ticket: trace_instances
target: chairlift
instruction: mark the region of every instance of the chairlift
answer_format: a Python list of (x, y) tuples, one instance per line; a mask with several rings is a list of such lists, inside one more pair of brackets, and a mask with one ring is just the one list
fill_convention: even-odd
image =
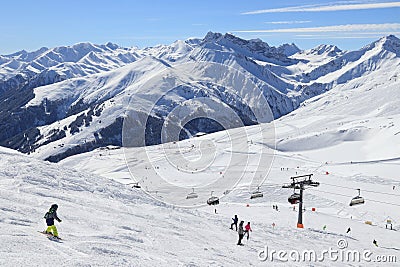
[(198, 196), (194, 191), (194, 187), (193, 190), (192, 188), (193, 192), (189, 193), (186, 198), (187, 199), (191, 199), (198, 198)]
[(212, 190), (211, 192), (211, 197), (207, 200), (207, 204), (210, 205), (218, 205), (219, 203), (219, 198), (215, 196), (212, 196), (213, 192)]
[(263, 197), (263, 193), (259, 190), (259, 187), (257, 187), (257, 190), (252, 193), (250, 197), (250, 199)]
[(141, 188), (141, 187), (138, 182), (134, 182), (136, 183), (132, 183), (132, 188)]
[(296, 204), (300, 201), (301, 197), (299, 193), (294, 193), (288, 198), (288, 202), (291, 204)]
[(365, 202), (364, 198), (360, 196), (360, 189), (356, 189), (358, 190), (358, 196), (357, 196), (353, 198), (352, 199), (349, 205), (352, 206), (362, 204), (366, 203)]

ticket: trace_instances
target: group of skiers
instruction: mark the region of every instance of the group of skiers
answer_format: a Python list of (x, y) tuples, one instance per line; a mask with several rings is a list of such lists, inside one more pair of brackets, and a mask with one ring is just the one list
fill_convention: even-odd
[[(46, 234), (51, 235), (55, 238), (60, 240), (56, 226), (54, 224), (54, 220), (57, 220), (58, 222), (62, 222), (62, 220), (58, 218), (57, 212), (58, 206), (57, 204), (53, 204), (45, 215), (44, 218), (46, 219), (47, 229), (42, 233)], [(237, 215), (234, 215), (234, 218), (232, 218), (233, 222), (231, 224), (230, 229), (233, 230), (233, 226), (235, 226), (235, 231), (239, 232), (238, 233), (238, 240), (237, 245), (243, 245), (242, 242), (244, 235), (247, 234), (247, 241), (249, 238), (249, 232), (252, 231), (249, 221), (243, 228), (244, 223), (243, 219), (238, 225), (239, 220)], [(350, 227), (346, 230), (346, 234), (350, 233), (351, 229)], [(378, 246), (377, 242), (374, 238), (373, 243), (376, 246)], [(278, 210), (278, 207), (274, 205), (273, 209)], [(326, 225), (324, 225), (323, 228), (324, 232), (326, 229)], [(275, 224), (272, 225), (275, 226)]]
[(233, 221), (231, 225), (230, 229), (233, 230), (233, 226), (235, 226), (235, 229), (238, 233), (239, 238), (238, 241), (237, 245), (243, 245), (242, 242), (242, 240), (245, 234), (247, 234), (247, 241), (249, 238), (249, 232), (252, 231), (250, 224), (250, 222), (247, 223), (243, 229), (244, 221), (240, 221), (240, 222), (238, 227), (238, 222), (239, 220), (237, 215), (234, 215), (234, 218), (232, 218)]

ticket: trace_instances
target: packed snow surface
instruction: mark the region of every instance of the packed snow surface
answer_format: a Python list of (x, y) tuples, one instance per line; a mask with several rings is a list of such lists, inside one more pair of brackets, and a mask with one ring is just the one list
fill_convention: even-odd
[[(259, 254), (267, 245), (269, 250), (315, 250), (319, 255), (325, 250), (338, 248), (337, 242), (343, 238), (349, 246), (344, 250), (371, 251), (373, 261), (378, 256), (395, 256), (399, 262), (400, 183), (399, 170), (400, 118), (398, 110), (398, 82), (383, 88), (372, 83), (361, 85), (353, 90), (344, 90), (339, 86), (322, 96), (307, 101), (296, 111), (272, 123), (246, 127), (247, 134), (243, 136), (243, 129), (233, 129), (183, 141), (141, 149), (110, 147), (71, 157), (58, 164), (46, 163), (7, 149), (1, 149), (0, 174), (1, 227), (0, 264), (7, 266), (49, 266), (55, 263), (62, 266), (155, 266), (209, 266), (266, 265), (272, 262), (260, 261)], [(172, 199), (184, 206), (192, 200), (185, 199), (193, 186), (204, 204), (208, 197), (201, 196), (201, 185), (216, 180), (230, 163), (233, 154), (243, 156), (243, 162), (236, 162), (231, 172), (241, 178), (229, 194), (222, 195), (226, 188), (222, 185), (213, 189), (220, 198), (220, 205), (183, 208), (163, 203), (161, 199)], [(290, 182), (290, 176), (313, 173), (312, 179), (321, 183), (319, 187), (306, 189), (304, 199), (305, 211), (303, 215), (304, 229), (296, 228), (298, 206), (294, 209), (286, 200), (294, 191), (282, 188), (283, 184)], [(38, 232), (45, 228), (43, 216), (53, 202), (59, 205), (58, 214), (63, 221), (56, 224), (63, 240), (59, 243), (49, 240)], [(137, 181), (150, 186), (149, 180), (155, 179), (152, 175), (161, 176), (186, 189), (185, 194), (175, 194), (162, 188), (156, 193), (131, 187), (131, 183)], [(286, 266), (345, 266), (362, 266), (379, 264), (372, 262), (323, 261), (283, 262), (275, 258), (272, 264)], [(244, 246), (237, 246), (237, 233), (229, 229), (234, 214), (239, 215), (239, 220), (250, 221), (253, 229), (248, 240), (244, 239)], [(192, 161), (205, 167), (199, 172), (184, 172), (178, 176), (177, 166), (163, 156), (166, 150), (184, 154), (183, 162), (173, 161), (183, 167)], [(261, 172), (266, 180), (258, 180), (257, 170), (252, 168), (259, 163), (260, 153), (272, 154), (275, 160)], [(360, 188), (366, 204), (350, 207), (349, 203)], [(250, 195), (256, 189), (253, 177), (259, 182), (264, 198), (250, 199)], [(275, 140), (260, 139), (260, 133), (275, 130)], [(243, 144), (242, 151), (233, 150), (231, 143)], [(392, 220), (393, 230), (385, 229), (387, 220)], [(131, 172), (127, 166), (130, 160), (136, 169)], [(149, 155), (152, 160), (150, 164), (142, 162)], [(378, 266), (394, 266), (399, 263), (387, 263)], [(272, 205), (278, 205), (279, 211), (272, 209)], [(380, 247), (372, 245), (374, 238)], [(350, 226), (351, 232), (345, 233)]]

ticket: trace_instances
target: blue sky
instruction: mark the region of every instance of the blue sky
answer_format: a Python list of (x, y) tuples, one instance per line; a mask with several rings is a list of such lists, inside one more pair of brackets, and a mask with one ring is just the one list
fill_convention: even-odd
[(0, 54), (5, 54), (24, 49), (30, 51), (44, 46), (49, 47), (74, 44), (80, 42), (105, 43), (109, 41), (126, 47), (135, 46), (142, 47), (171, 43), (178, 39), (186, 39), (190, 37), (203, 37), (209, 31), (225, 33), (229, 32), (246, 39), (259, 38), (271, 45), (276, 45), (293, 42), (302, 49), (308, 49), (324, 43), (334, 44), (343, 49), (357, 49), (385, 35), (393, 34), (400, 38), (400, 1), (335, 1), (313, 0), (256, 0), (197, 0), (115, 0), (111, 1), (73, 0), (66, 1), (58, 0), (17, 0), (9, 1), (5, 0), (1, 2), (0, 29)]

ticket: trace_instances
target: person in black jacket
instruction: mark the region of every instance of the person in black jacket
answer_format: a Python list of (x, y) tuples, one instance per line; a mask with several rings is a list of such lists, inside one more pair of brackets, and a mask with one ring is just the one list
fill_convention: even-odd
[(56, 220), (59, 222), (63, 221), (62, 220), (58, 218), (57, 213), (58, 206), (57, 204), (53, 204), (49, 210), (45, 215), (44, 218), (46, 219), (47, 229), (43, 232), (47, 234), (51, 234), (55, 237), (58, 238), (58, 232), (56, 227), (54, 224), (54, 220)]
[(244, 231), (243, 227), (244, 221), (241, 221), (239, 225), (238, 231), (239, 239), (237, 245), (244, 245), (241, 242), (244, 236)]

